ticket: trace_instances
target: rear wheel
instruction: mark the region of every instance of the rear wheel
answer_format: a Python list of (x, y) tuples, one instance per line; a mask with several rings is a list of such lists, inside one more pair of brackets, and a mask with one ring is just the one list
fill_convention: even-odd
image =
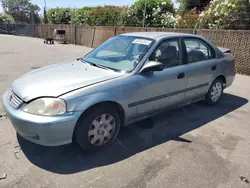
[(222, 79), (218, 78), (212, 83), (212, 84), (206, 96), (206, 100), (207, 104), (212, 105), (213, 105), (219, 102), (222, 96), (223, 92), (223, 83)]
[(118, 113), (115, 108), (111, 105), (99, 105), (91, 109), (82, 116), (76, 126), (75, 132), (74, 135), (75, 140), (80, 147), (84, 149), (98, 149), (102, 148), (113, 141), (116, 137), (117, 136), (120, 129), (120, 127), (121, 121)]

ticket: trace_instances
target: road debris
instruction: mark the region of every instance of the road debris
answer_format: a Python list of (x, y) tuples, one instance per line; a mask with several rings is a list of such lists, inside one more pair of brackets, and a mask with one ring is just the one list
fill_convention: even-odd
[(7, 178), (7, 173), (4, 173), (0, 178), (0, 180), (3, 180)]
[(15, 151), (14, 154), (15, 158), (18, 159), (19, 159), (18, 155), (19, 151)]
[(19, 150), (14, 151), (14, 155), (16, 159), (19, 159), (18, 154), (22, 149), (21, 148), (18, 144), (17, 146), (13, 147)]
[(239, 177), (241, 180), (242, 181), (246, 183), (249, 183), (249, 180), (245, 177), (241, 175)]
[(5, 119), (7, 119), (7, 115), (5, 114), (0, 114), (0, 120), (3, 120), (5, 116)]

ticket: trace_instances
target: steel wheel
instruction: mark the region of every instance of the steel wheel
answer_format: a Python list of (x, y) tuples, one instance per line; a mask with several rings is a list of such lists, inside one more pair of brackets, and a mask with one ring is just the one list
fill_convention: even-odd
[(89, 128), (88, 135), (88, 139), (91, 144), (95, 146), (101, 146), (107, 143), (113, 136), (116, 125), (115, 119), (112, 115), (108, 114), (102, 114), (102, 115), (96, 118), (92, 123)]
[(211, 85), (209, 90), (205, 97), (205, 100), (207, 104), (212, 106), (213, 105), (219, 102), (219, 101), (222, 97), (224, 87), (223, 86), (223, 80), (221, 78), (217, 78)]
[(223, 87), (221, 83), (222, 82), (217, 82), (212, 86), (211, 93), (211, 99), (213, 102), (217, 102), (221, 96), (223, 88)]
[(121, 119), (116, 107), (114, 105), (107, 103), (104, 104), (102, 104), (96, 105), (88, 110), (84, 113), (82, 115), (79, 119), (76, 125), (74, 132), (74, 140), (82, 149), (99, 150), (100, 150), (106, 147), (114, 141), (118, 134), (120, 129), (121, 123)]

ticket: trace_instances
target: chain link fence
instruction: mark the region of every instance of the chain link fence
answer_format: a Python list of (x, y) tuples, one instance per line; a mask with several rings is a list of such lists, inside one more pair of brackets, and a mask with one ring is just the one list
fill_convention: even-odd
[(0, 27), (0, 34), (10, 34), (24, 36), (34, 37), (36, 36), (35, 33), (35, 25), (33, 24), (2, 24), (1, 22)]

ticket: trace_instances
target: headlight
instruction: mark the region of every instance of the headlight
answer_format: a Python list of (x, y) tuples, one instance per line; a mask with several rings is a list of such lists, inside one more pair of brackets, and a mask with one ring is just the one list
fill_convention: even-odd
[(64, 100), (56, 98), (41, 98), (36, 100), (35, 100), (24, 106), (22, 110), (25, 112), (37, 115), (46, 116), (54, 116), (64, 114), (66, 111), (66, 104)]

